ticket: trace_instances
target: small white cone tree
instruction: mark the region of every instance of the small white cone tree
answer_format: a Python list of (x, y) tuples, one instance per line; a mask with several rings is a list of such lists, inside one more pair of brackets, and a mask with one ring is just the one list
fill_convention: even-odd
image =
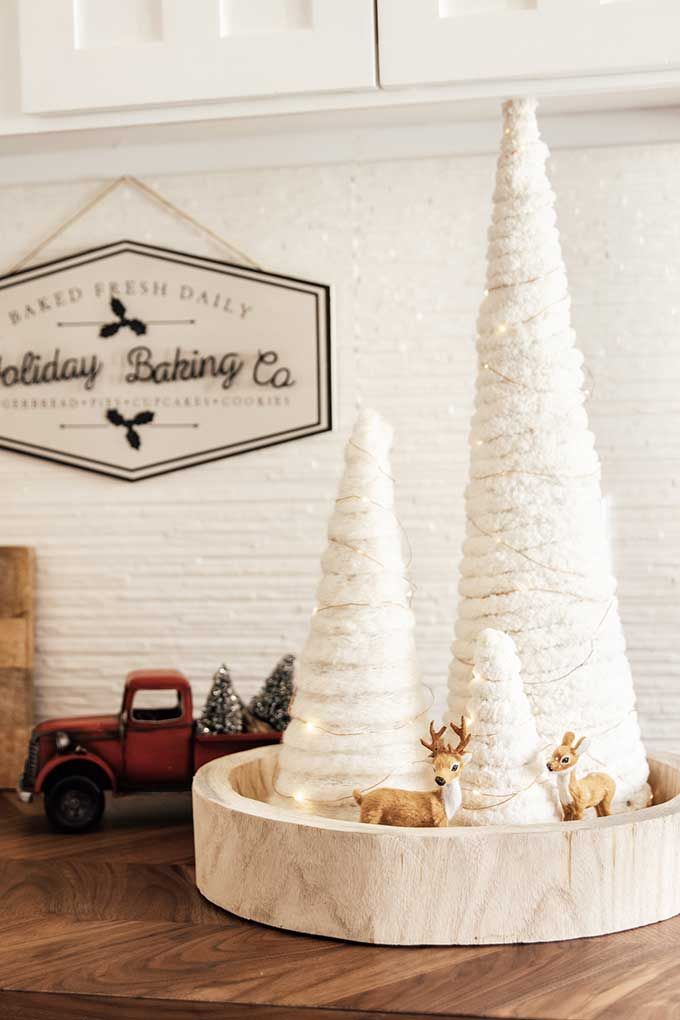
[(529, 702), (523, 690), (519, 660), (512, 638), (499, 631), (485, 628), (477, 637), (467, 713), (472, 737), (469, 749), (472, 757), (461, 776), (463, 806), (456, 816), (456, 824), (469, 825), (520, 824), (561, 821), (562, 817), (556, 792), (546, 767), (547, 755), (541, 745)]
[(554, 196), (544, 168), (549, 152), (539, 136), (533, 99), (506, 102), (489, 240), (486, 295), (478, 318), (478, 369), (476, 407), (471, 426), (471, 476), (466, 492), (467, 527), (461, 566), (460, 599), (450, 675), (450, 710), (454, 717), (467, 709), (476, 637), (489, 626), (513, 635), (521, 661), (523, 678), (542, 742), (557, 742), (566, 729), (594, 738), (581, 771), (608, 771), (617, 784), (616, 806), (643, 806), (649, 800), (648, 769), (637, 720), (633, 687), (617, 605), (615, 580), (609, 573), (600, 484), (600, 466), (584, 405), (582, 361), (570, 322), (570, 299), (554, 209)]
[(291, 720), (284, 735), (275, 782), (274, 800), (305, 811), (337, 817), (356, 817), (359, 809), (351, 797), (352, 790), (388, 785), (411, 789), (431, 789), (432, 770), (424, 760), (419, 738), (427, 732), (429, 697), (422, 683), (416, 653), (410, 584), (402, 551), (403, 533), (394, 509), (394, 486), (388, 462), (393, 430), (376, 412), (365, 410), (359, 416), (345, 451), (345, 467), (328, 531), (328, 546), (322, 558), (322, 577), (306, 643), (296, 665), (294, 698), (290, 708)]

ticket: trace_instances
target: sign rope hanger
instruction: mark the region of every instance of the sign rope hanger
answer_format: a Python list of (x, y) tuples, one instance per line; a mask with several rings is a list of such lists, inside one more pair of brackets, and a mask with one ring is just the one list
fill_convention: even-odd
[(262, 270), (262, 266), (238, 248), (184, 210), (173, 203), (159, 192), (136, 177), (128, 175), (124, 175), (109, 182), (93, 196), (85, 202), (70, 216), (62, 222), (8, 270), (9, 274), (17, 272), (25, 267), (53, 241), (89, 212), (110, 194), (123, 185), (135, 189), (150, 201), (160, 206), (166, 212), (189, 225), (212, 240), (240, 263), (255, 269)]

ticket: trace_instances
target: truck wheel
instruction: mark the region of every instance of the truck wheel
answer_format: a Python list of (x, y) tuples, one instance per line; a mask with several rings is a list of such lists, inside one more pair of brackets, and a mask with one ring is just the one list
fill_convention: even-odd
[(82, 832), (96, 827), (101, 819), (105, 804), (104, 793), (97, 783), (85, 776), (70, 775), (54, 783), (45, 796), (45, 812), (50, 822), (56, 829), (66, 832)]

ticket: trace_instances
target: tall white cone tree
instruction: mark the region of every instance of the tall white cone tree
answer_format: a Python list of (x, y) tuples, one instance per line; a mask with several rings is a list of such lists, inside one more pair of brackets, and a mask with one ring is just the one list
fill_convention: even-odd
[(295, 695), (290, 709), (291, 721), (285, 732), (275, 782), (275, 800), (306, 811), (338, 817), (356, 817), (359, 809), (351, 797), (352, 789), (389, 785), (412, 789), (432, 788), (431, 768), (424, 762), (419, 739), (427, 732), (429, 697), (421, 681), (414, 639), (414, 618), (410, 606), (412, 593), (402, 552), (403, 534), (394, 509), (394, 486), (390, 471), (391, 428), (377, 413), (368, 410), (361, 412), (345, 451), (345, 467), (328, 531), (328, 546), (322, 558), (322, 577), (306, 643), (296, 664)]
[(499, 630), (485, 629), (477, 636), (467, 711), (472, 738), (469, 749), (473, 757), (462, 774), (463, 807), (456, 816), (456, 823), (466, 825), (521, 824), (561, 821), (562, 816), (556, 791), (546, 768), (546, 754), (541, 745), (529, 702), (523, 690), (519, 661), (513, 640)]
[(583, 769), (608, 771), (616, 781), (618, 807), (644, 805), (649, 799), (648, 770), (634, 706), (634, 692), (617, 605), (615, 579), (609, 574), (600, 485), (600, 466), (584, 406), (582, 362), (570, 323), (570, 299), (554, 209), (554, 196), (544, 168), (549, 152), (539, 136), (533, 100), (521, 99), (504, 104), (504, 130), (498, 164), (488, 251), (487, 289), (478, 320), (478, 369), (476, 407), (471, 426), (471, 476), (466, 492), (467, 527), (461, 567), (460, 600), (450, 676), (450, 710), (455, 718), (467, 705), (476, 637), (487, 626), (499, 629), (513, 636), (520, 656), (525, 688), (532, 704), (541, 741), (556, 743), (566, 729), (593, 736), (590, 756), (584, 756)]

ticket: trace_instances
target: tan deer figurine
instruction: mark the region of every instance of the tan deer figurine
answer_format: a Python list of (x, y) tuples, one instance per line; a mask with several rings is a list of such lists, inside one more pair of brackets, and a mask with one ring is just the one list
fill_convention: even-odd
[(577, 780), (575, 769), (580, 757), (587, 749), (590, 743), (590, 738), (582, 737), (576, 742), (574, 733), (567, 730), (562, 739), (562, 743), (556, 748), (547, 764), (548, 771), (557, 774), (557, 785), (564, 821), (581, 821), (587, 808), (594, 807), (598, 816), (609, 816), (612, 812), (612, 804), (616, 787), (614, 780), (608, 774), (597, 772), (589, 774)]
[(421, 743), (430, 751), (436, 789), (427, 793), (384, 787), (364, 794), (357, 788), (352, 795), (361, 808), (360, 819), (364, 823), (414, 827), (445, 827), (460, 807), (462, 800), (459, 780), (461, 772), (470, 756), (465, 752), (471, 736), (468, 732), (465, 718), (461, 717), (460, 728), (450, 722), (451, 728), (459, 739), (455, 749), (449, 744), (444, 744), (442, 739), (447, 726), (435, 731), (434, 722), (430, 722), (430, 743), (421, 738)]

